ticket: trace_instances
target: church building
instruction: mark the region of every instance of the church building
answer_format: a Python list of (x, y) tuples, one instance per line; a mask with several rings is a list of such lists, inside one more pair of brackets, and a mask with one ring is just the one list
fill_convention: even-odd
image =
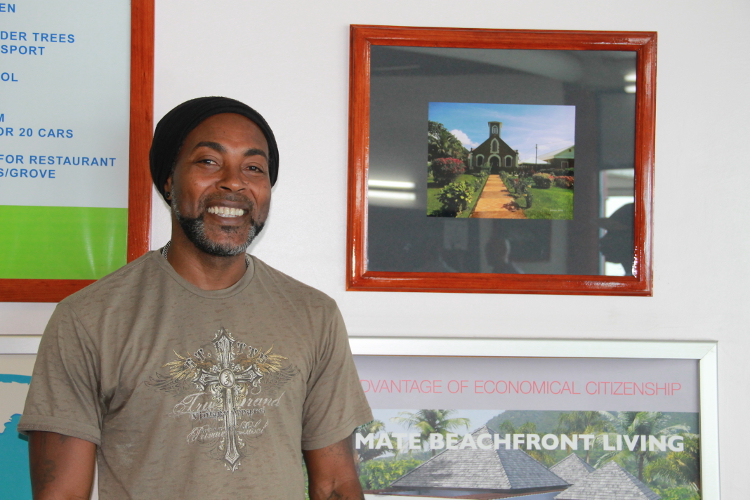
[(469, 161), (471, 169), (482, 168), (486, 168), (489, 164), (490, 173), (498, 173), (501, 166), (506, 167), (517, 167), (519, 163), (519, 155), (518, 151), (511, 148), (501, 137), (502, 122), (492, 121), (488, 122), (489, 130), (489, 138), (477, 147), (472, 150)]

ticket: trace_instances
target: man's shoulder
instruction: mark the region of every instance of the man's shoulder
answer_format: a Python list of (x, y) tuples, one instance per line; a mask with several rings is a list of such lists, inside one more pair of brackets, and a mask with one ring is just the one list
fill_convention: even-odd
[(74, 308), (80, 305), (90, 303), (94, 298), (98, 301), (108, 296), (116, 296), (126, 290), (129, 285), (137, 283), (145, 278), (151, 277), (155, 274), (156, 268), (154, 264), (152, 256), (156, 251), (150, 251), (137, 259), (129, 263), (115, 271), (103, 277), (79, 291), (65, 298), (61, 303)]
[(289, 297), (295, 297), (308, 301), (312, 301), (335, 306), (335, 301), (325, 293), (290, 276), (267, 264), (255, 256), (251, 256), (253, 260), (255, 277), (267, 287), (270, 285), (277, 288), (279, 292), (283, 293)]

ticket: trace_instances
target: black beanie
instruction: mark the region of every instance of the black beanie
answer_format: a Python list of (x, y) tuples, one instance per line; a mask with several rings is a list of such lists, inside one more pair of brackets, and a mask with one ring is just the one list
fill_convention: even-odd
[(164, 186), (171, 174), (177, 157), (184, 141), (188, 134), (202, 122), (213, 115), (225, 113), (234, 113), (244, 116), (256, 124), (262, 131), (267, 141), (269, 150), (269, 156), (268, 160), (270, 181), (273, 187), (277, 179), (279, 159), (277, 146), (273, 132), (260, 114), (242, 102), (224, 97), (200, 97), (185, 102), (179, 105), (166, 114), (159, 122), (156, 127), (149, 157), (151, 174), (156, 188), (168, 203)]

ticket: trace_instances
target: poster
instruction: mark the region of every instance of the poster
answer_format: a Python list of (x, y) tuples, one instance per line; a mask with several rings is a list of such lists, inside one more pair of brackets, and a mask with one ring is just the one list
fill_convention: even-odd
[(34, 363), (36, 356), (31, 354), (0, 354), (0, 416), (3, 426), (0, 433), (0, 483), (3, 493), (2, 498), (6, 500), (31, 500), (31, 485), (29, 475), (28, 441), (25, 436), (21, 436), (17, 431), (17, 425), (22, 413), (31, 378)]
[(22, 0), (0, 5), (0, 170), (0, 279), (96, 279), (124, 265), (126, 261), (129, 154), (130, 70), (130, 1), (101, 2), (90, 0), (72, 0), (65, 2), (46, 2), (39, 0)]
[(357, 429), (354, 438), (360, 477), (367, 500), (458, 498), (523, 498), (527, 500), (593, 499), (605, 492), (624, 498), (701, 499), (700, 448), (699, 360), (693, 359), (649, 359), (410, 356), (357, 356), (355, 360), (362, 385), (376, 420)]

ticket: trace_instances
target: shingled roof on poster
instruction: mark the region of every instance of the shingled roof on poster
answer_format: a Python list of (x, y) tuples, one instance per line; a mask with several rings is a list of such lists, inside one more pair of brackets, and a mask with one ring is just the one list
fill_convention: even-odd
[[(460, 489), (466, 495), (478, 492), (499, 492), (516, 493), (550, 491), (560, 491), (570, 485), (522, 450), (506, 449), (502, 446), (495, 450), (473, 449), (447, 449), (420, 465), (391, 484), (389, 491), (419, 491), (419, 494), (436, 494), (449, 489), (454, 497)], [(482, 434), (496, 434), (484, 426), (471, 433), (475, 438)]]
[(610, 461), (577, 483), (555, 497), (555, 500), (658, 500), (662, 498), (642, 482), (625, 470), (614, 461)]
[(570, 484), (576, 484), (582, 479), (586, 477), (591, 473), (595, 471), (594, 467), (587, 463), (577, 455), (572, 453), (548, 469)]

